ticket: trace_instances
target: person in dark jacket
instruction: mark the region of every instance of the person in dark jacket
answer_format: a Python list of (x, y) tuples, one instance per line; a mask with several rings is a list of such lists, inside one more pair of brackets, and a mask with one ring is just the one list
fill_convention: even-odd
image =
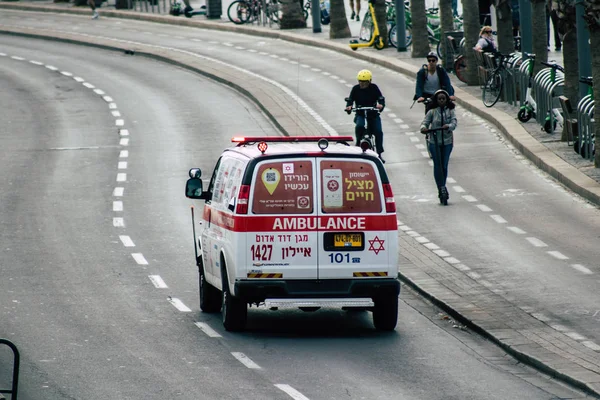
[[(416, 84), (414, 100), (421, 102), (433, 96), (434, 93), (441, 89), (445, 91), (449, 94), (451, 100), (455, 100), (454, 89), (449, 78), (448, 74), (443, 67), (437, 64), (438, 60), (437, 54), (431, 51), (427, 56), (428, 63), (422, 66), (422, 68), (418, 71), (416, 79)], [(432, 103), (428, 103), (425, 112), (427, 112), (430, 108)]]
[(378, 111), (357, 111), (354, 121), (356, 125), (355, 126), (356, 145), (359, 146), (362, 139), (366, 131), (366, 124), (373, 133), (376, 141), (375, 147), (381, 161), (385, 162), (381, 155), (384, 151), (383, 144), (383, 135), (380, 114), (383, 110), (385, 106), (385, 99), (377, 85), (372, 82), (372, 73), (368, 70), (360, 70), (357, 75), (358, 84), (352, 88), (349, 96), (346, 100), (346, 112), (350, 113), (355, 103), (357, 108), (362, 107), (376, 107)]

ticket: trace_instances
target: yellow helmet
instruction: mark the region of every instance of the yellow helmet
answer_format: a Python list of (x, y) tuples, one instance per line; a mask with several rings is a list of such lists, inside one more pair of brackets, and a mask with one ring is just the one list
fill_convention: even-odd
[(372, 79), (372, 75), (371, 71), (365, 69), (358, 72), (357, 79), (359, 81), (371, 81)]

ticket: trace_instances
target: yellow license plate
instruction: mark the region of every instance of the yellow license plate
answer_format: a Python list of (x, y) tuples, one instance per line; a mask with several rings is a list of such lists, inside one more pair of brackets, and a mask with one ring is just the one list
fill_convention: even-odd
[(354, 248), (358, 247), (358, 248), (362, 247), (362, 235), (358, 234), (334, 234), (334, 248)]

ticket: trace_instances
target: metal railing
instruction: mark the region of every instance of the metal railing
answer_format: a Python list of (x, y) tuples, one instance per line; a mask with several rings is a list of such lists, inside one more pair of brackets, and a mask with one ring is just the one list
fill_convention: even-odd
[(564, 86), (564, 74), (559, 70), (555, 70), (555, 75), (553, 78), (553, 68), (544, 68), (535, 75), (532, 85), (532, 90), (534, 98), (536, 102), (536, 119), (539, 124), (543, 126), (547, 123), (547, 117), (550, 117), (550, 127), (554, 127), (556, 123), (553, 109), (561, 109), (558, 97), (563, 94)]
[(13, 353), (13, 373), (11, 389), (0, 389), (0, 398), (3, 398), (2, 394), (11, 394), (11, 400), (17, 400), (18, 396), (18, 384), (20, 361), (20, 354), (15, 344), (8, 340), (0, 338), (0, 345), (3, 344), (7, 345), (11, 349)]
[(593, 154), (595, 137), (594, 132), (595, 122), (593, 117), (594, 107), (594, 101), (592, 95), (590, 94), (583, 97), (579, 102), (577, 108), (578, 130), (578, 139), (574, 146), (578, 146), (574, 150), (584, 158), (591, 159)]

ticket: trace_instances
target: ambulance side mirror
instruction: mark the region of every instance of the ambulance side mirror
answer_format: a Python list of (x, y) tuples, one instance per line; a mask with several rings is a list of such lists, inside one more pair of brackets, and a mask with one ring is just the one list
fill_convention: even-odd
[(187, 180), (185, 193), (186, 197), (194, 199), (208, 199), (208, 192), (203, 192), (203, 181), (199, 178), (191, 178)]

